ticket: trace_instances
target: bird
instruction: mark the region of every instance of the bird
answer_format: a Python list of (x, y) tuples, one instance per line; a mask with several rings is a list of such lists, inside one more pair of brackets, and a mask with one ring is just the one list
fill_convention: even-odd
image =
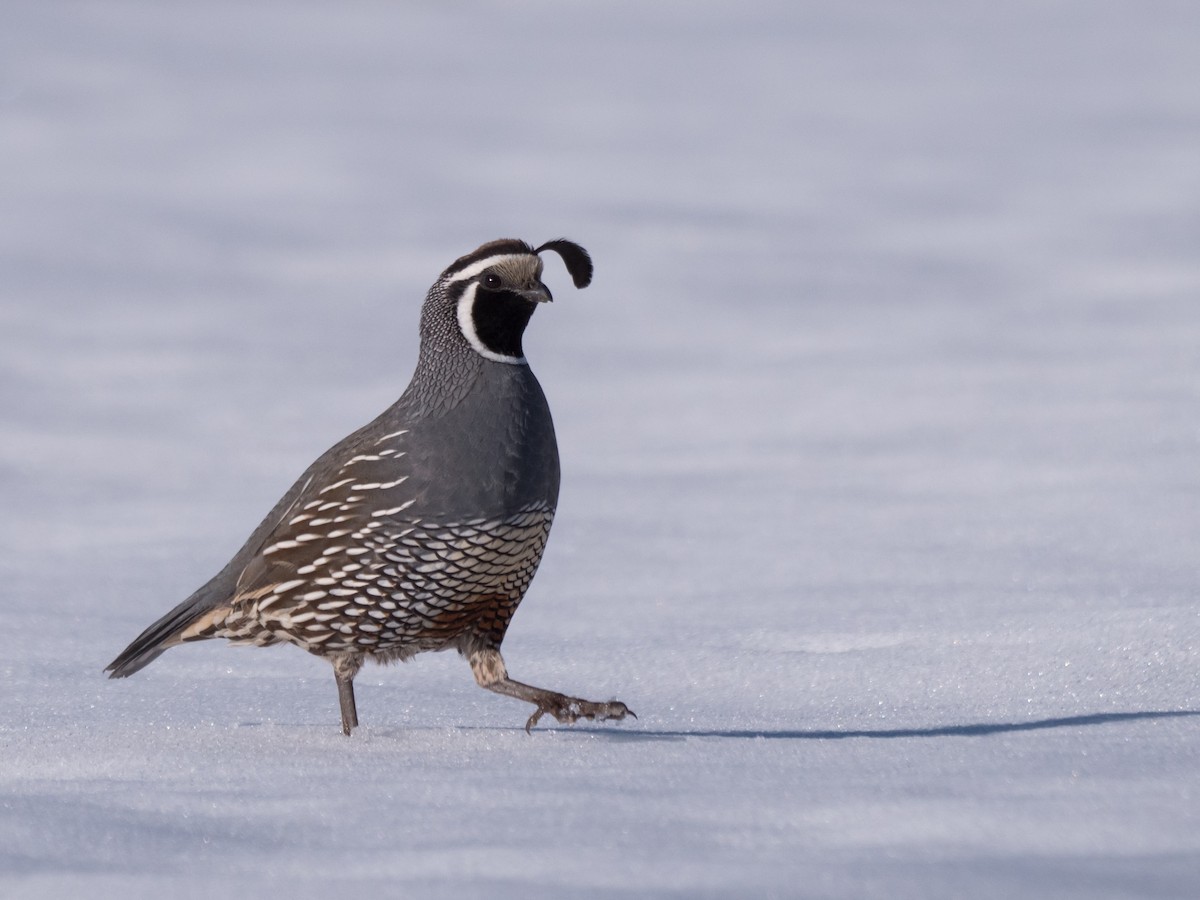
[(293, 644), (332, 663), (344, 735), (358, 726), (353, 680), (365, 661), (398, 662), (422, 652), (453, 649), (467, 659), (479, 687), (535, 705), (524, 727), (528, 733), (547, 713), (561, 723), (637, 718), (623, 701), (588, 701), (511, 679), (499, 648), (543, 556), (559, 497), (560, 461), (548, 402), (523, 352), (523, 335), (535, 309), (554, 298), (542, 280), (544, 251), (557, 253), (578, 290), (591, 283), (594, 266), (585, 248), (562, 237), (534, 247), (523, 240), (505, 238), (487, 242), (449, 265), (429, 289), (420, 312), (418, 360), (410, 383), (394, 405), (322, 454), (287, 491), (230, 561), (210, 580), (142, 632), (105, 669), (110, 678), (127, 678), (176, 645), (217, 638), (257, 646)]

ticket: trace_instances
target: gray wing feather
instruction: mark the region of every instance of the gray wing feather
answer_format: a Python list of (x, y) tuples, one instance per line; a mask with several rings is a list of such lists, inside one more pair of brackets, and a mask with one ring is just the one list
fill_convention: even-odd
[(230, 598), (241, 572), (299, 500), (311, 481), (311, 475), (306, 472), (281, 499), (250, 536), (241, 549), (220, 572), (173, 609), (142, 632), (105, 670), (113, 678), (127, 677), (142, 669), (172, 645), (170, 641), (197, 619)]
[(319, 457), (278, 502), (258, 526), (238, 552), (220, 572), (186, 599), (140, 634), (105, 670), (113, 678), (127, 677), (142, 669), (175, 643), (175, 639), (192, 624), (212, 610), (230, 601), (237, 591), (239, 579), (288, 518), (293, 509), (321, 486), (318, 474), (337, 467), (340, 462), (353, 456), (364, 442), (373, 440), (387, 426), (394, 413), (394, 407), (368, 425), (344, 439)]
[(385, 431), (396, 431), (398, 408), (397, 403), (373, 421), (339, 442), (319, 456), (267, 515), (225, 567), (188, 598), (140, 634), (104, 669), (111, 678), (125, 678), (147, 666), (175, 643), (176, 638), (200, 617), (231, 600), (238, 591), (242, 575), (286, 523), (291, 511), (322, 488), (323, 482), (318, 476), (340, 467), (366, 445), (378, 444), (378, 436)]

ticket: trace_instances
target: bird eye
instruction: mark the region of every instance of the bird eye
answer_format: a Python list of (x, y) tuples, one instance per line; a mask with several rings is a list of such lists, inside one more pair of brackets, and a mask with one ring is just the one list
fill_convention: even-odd
[(488, 273), (482, 278), (481, 283), (485, 288), (492, 289), (496, 289), (500, 287), (502, 283), (500, 276), (494, 273)]

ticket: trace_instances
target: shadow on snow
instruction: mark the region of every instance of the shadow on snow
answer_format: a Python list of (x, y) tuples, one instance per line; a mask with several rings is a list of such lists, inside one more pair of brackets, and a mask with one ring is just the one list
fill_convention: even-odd
[(1140, 720), (1151, 720), (1200, 716), (1200, 710), (1166, 710), (1101, 713), (1050, 718), (1020, 722), (974, 723), (923, 727), (832, 730), (739, 730), (671, 730), (665, 731), (598, 728), (572, 729), (615, 739), (647, 740), (693, 738), (781, 739), (786, 740), (832, 740), (854, 738), (877, 739), (939, 737), (973, 737), (1016, 732), (1099, 725)]

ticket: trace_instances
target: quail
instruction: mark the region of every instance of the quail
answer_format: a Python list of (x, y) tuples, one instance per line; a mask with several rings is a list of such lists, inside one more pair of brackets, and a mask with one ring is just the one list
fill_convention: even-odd
[(323, 454), (306, 470), (218, 574), (144, 631), (106, 669), (112, 678), (129, 677), (175, 645), (214, 638), (258, 646), (292, 643), (332, 663), (345, 735), (358, 725), (353, 680), (366, 659), (386, 664), (425, 651), (455, 649), (467, 659), (480, 687), (534, 704), (526, 731), (548, 713), (560, 722), (621, 719), (634, 714), (621, 701), (593, 702), (511, 680), (499, 647), (540, 562), (556, 509), (560, 479), (559, 457), (548, 403), (524, 356), (521, 339), (534, 310), (553, 296), (541, 280), (544, 250), (560, 255), (577, 289), (589, 285), (594, 267), (586, 250), (563, 238), (536, 247), (512, 238), (484, 244), (451, 264), (430, 288), (421, 310), (419, 356), (411, 383), (394, 405)]

